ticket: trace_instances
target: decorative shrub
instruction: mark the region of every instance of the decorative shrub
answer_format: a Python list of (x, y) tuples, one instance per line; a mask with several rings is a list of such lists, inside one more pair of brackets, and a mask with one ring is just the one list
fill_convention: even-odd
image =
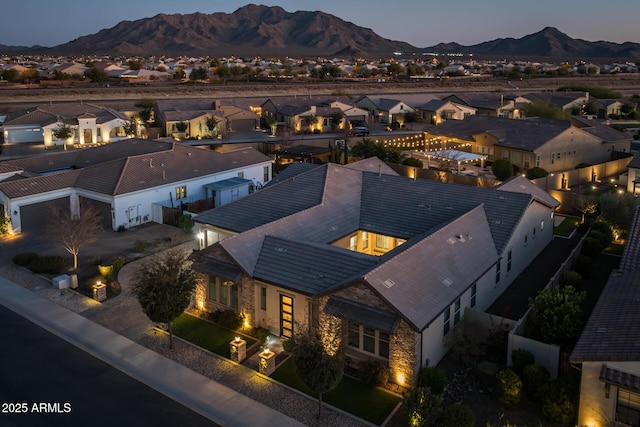
[(524, 378), (523, 377), (524, 368), (528, 365), (535, 363), (535, 358), (533, 354), (529, 351), (524, 349), (517, 349), (512, 351), (511, 355), (512, 361), (512, 369), (520, 378)]
[(545, 169), (538, 167), (534, 167), (532, 168), (527, 170), (526, 175), (527, 178), (531, 180), (543, 177), (547, 177), (548, 173)]
[(562, 276), (561, 283), (565, 286), (572, 286), (577, 288), (580, 284), (582, 280), (582, 277), (578, 272), (574, 271), (565, 271)]
[(544, 415), (548, 417), (551, 421), (566, 425), (575, 421), (576, 411), (576, 405), (573, 396), (574, 392), (571, 383), (565, 380), (549, 381), (542, 391), (543, 399), (542, 410)]
[(444, 427), (475, 427), (475, 417), (473, 411), (468, 406), (461, 404), (455, 404), (450, 406), (444, 410), (443, 419)]
[(124, 225), (120, 225), (119, 227), (118, 225), (117, 232), (123, 232), (127, 230), (126, 226)]
[(488, 361), (484, 361), (479, 363), (478, 368), (478, 375), (480, 380), (483, 385), (487, 387), (492, 386), (495, 384), (496, 375), (498, 371), (497, 365), (492, 362)]
[(432, 393), (428, 387), (417, 387), (411, 389), (404, 397), (403, 401), (405, 425), (412, 427), (422, 427), (428, 425), (437, 419), (441, 411), (442, 403), (441, 396)]
[(600, 242), (600, 245), (604, 248), (605, 248), (610, 245), (613, 240), (613, 238), (607, 235), (607, 234), (597, 230), (593, 230), (589, 232), (589, 237), (596, 239)]
[[(609, 224), (603, 221), (596, 221), (590, 224), (591, 232), (596, 232), (604, 234), (603, 240), (604, 238), (603, 242), (607, 247), (613, 240), (613, 232)], [(596, 236), (591, 236), (594, 237)]]
[(584, 239), (584, 243), (582, 247), (582, 254), (586, 255), (593, 259), (597, 258), (597, 256), (601, 253), (604, 248), (601, 243), (599, 239), (588, 236)]
[(33, 252), (24, 252), (26, 253), (21, 253), (17, 254), (13, 257), (13, 261), (15, 265), (22, 266), (27, 266), (32, 263), (31, 262), (37, 258), (39, 258), (37, 254)]
[(110, 280), (112, 278), (113, 270), (112, 266), (110, 265), (98, 265), (98, 270), (101, 276), (103, 276), (106, 280)]
[(357, 375), (361, 381), (373, 387), (376, 386), (384, 386), (389, 380), (389, 370), (387, 366), (381, 362), (376, 360), (363, 360), (358, 362)]
[(419, 378), (419, 386), (424, 387), (428, 387), (433, 394), (440, 395), (444, 392), (444, 389), (446, 385), (446, 377), (444, 373), (439, 369), (435, 367), (426, 367), (422, 369)]
[(497, 373), (496, 377), (500, 392), (499, 401), (507, 408), (513, 408), (520, 402), (522, 390), (522, 381), (514, 371), (507, 368)]
[(124, 256), (118, 256), (112, 259), (112, 267), (114, 276), (117, 276), (117, 273), (121, 270), (124, 265), (126, 260)]
[(574, 267), (575, 271), (579, 273), (585, 279), (590, 279), (593, 273), (595, 266), (594, 261), (589, 257), (585, 255), (579, 255), (576, 260)]
[(214, 312), (210, 315), (212, 321), (228, 329), (234, 330), (238, 329), (242, 326), (243, 320), (241, 315), (233, 310), (227, 309), (229, 310), (218, 310)]
[(181, 228), (186, 232), (190, 233), (192, 230), (195, 223), (194, 222), (190, 214), (185, 214), (180, 216), (179, 216), (177, 220), (177, 225)]
[(146, 251), (147, 247), (147, 242), (143, 240), (136, 240), (134, 243), (133, 248), (132, 248), (134, 252), (139, 253), (143, 253)]
[(32, 260), (28, 267), (32, 271), (35, 273), (44, 273), (59, 274), (66, 268), (68, 264), (68, 260), (61, 256), (41, 256), (43, 257), (38, 257)]
[(524, 390), (528, 397), (535, 402), (540, 402), (542, 399), (542, 391), (550, 379), (550, 372), (543, 366), (535, 364), (531, 364), (526, 366), (525, 365), (523, 376)]

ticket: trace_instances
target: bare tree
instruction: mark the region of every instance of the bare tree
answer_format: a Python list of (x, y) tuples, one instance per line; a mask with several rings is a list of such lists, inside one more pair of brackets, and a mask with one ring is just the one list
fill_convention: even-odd
[(73, 256), (73, 270), (77, 269), (78, 265), (78, 255), (81, 248), (96, 240), (103, 231), (103, 218), (96, 206), (89, 203), (81, 206), (80, 215), (72, 215), (66, 210), (59, 207), (52, 208), (50, 218), (47, 227), (47, 235), (49, 239), (59, 244), (68, 252)]

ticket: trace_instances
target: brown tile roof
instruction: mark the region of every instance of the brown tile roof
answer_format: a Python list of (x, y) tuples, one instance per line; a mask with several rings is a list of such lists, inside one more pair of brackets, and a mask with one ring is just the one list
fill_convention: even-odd
[(73, 187), (81, 171), (71, 171), (62, 173), (14, 180), (5, 180), (0, 183), (0, 192), (5, 193), (11, 199), (22, 197), (49, 192), (65, 188)]
[(87, 103), (55, 103), (42, 105), (23, 110), (10, 113), (4, 122), (4, 126), (17, 125), (38, 125), (43, 126), (60, 121), (73, 123), (77, 118), (88, 114), (96, 117), (98, 124), (109, 122), (117, 118), (129, 120), (124, 114), (115, 110), (110, 108)]

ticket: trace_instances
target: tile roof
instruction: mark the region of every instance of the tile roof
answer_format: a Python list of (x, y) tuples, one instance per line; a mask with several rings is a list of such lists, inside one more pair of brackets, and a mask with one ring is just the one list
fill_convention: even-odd
[(640, 291), (640, 273), (638, 257), (640, 253), (640, 212), (637, 208), (619, 269), (611, 274), (571, 355), (572, 362), (599, 361), (640, 361)]
[(19, 125), (38, 125), (43, 126), (60, 121), (73, 123), (77, 118), (87, 114), (90, 114), (96, 117), (96, 123), (101, 124), (117, 119), (131, 120), (122, 113), (108, 107), (100, 106), (89, 103), (50, 103), (10, 113), (4, 122), (4, 126)]
[[(421, 330), (437, 317), (443, 309), (495, 264), (524, 213), (535, 197), (518, 187), (518, 191), (510, 191), (506, 188), (478, 188), (360, 171), (333, 164), (327, 164), (303, 171), (236, 202), (212, 210), (194, 219), (199, 222), (234, 231), (238, 233), (218, 243), (235, 261), (250, 276), (309, 295), (329, 293), (356, 280), (364, 280), (416, 329)], [(332, 246), (334, 242), (358, 230), (364, 230), (406, 239), (405, 243), (380, 257), (372, 257)]]
[(488, 133), (495, 136), (499, 141), (497, 145), (509, 147), (527, 151), (534, 151), (558, 135), (570, 128), (570, 122), (561, 120), (545, 119), (511, 119), (477, 115), (472, 115), (462, 120), (448, 120), (428, 132), (432, 134), (472, 141), (474, 140), (474, 135)]
[(24, 169), (42, 173), (67, 169), (67, 171), (28, 179), (35, 183), (27, 187), (17, 184), (23, 180), (12, 182), (0, 182), (0, 190), (10, 197), (21, 197), (40, 193), (39, 188), (56, 189), (70, 187), (80, 188), (108, 195), (119, 195), (204, 176), (227, 170), (235, 169), (270, 160), (268, 157), (251, 148), (234, 150), (223, 153), (172, 143), (144, 140), (130, 139), (98, 147), (72, 151), (55, 155), (8, 161), (12, 164), (22, 165)]

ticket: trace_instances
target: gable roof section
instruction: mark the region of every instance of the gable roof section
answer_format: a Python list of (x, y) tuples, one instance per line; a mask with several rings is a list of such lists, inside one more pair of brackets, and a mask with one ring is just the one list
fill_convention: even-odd
[[(319, 167), (315, 167), (305, 172), (293, 175), (291, 178), (274, 185), (267, 186), (262, 190), (229, 204), (205, 212), (194, 218), (196, 222), (215, 226), (224, 229), (237, 232), (244, 232), (271, 222), (291, 215), (317, 205), (321, 203), (327, 171), (327, 167)], [(267, 189), (276, 189), (272, 191)]]
[(315, 295), (332, 287), (349, 280), (379, 263), (379, 257), (363, 254), (330, 245), (304, 242), (279, 238), (274, 236), (265, 236), (253, 274), (254, 278), (289, 289), (293, 291), (308, 295)]
[(386, 261), (364, 276), (365, 281), (383, 298), (387, 301), (418, 331), (425, 329), (437, 317), (441, 314), (443, 308), (449, 305), (489, 269), (498, 260), (499, 256), (494, 246), (490, 244), (492, 239), (491, 232), (483, 206), (478, 206), (469, 212), (406, 248), (409, 242), (402, 245), (403, 250), (392, 257), (390, 252)]
[(271, 194), (278, 198), (286, 196), (293, 187), (283, 185), (298, 182), (305, 188), (307, 183), (298, 178), (324, 171), (324, 175), (318, 176), (322, 181), (321, 199), (318, 203), (270, 222), (266, 222), (255, 228), (222, 240), (220, 244), (248, 274), (252, 275), (259, 256), (261, 246), (265, 236), (274, 236), (292, 240), (328, 244), (341, 238), (357, 229), (360, 209), (361, 173), (328, 163), (322, 167), (311, 171), (287, 182), (281, 183), (225, 206), (231, 206), (260, 194), (269, 199)]
[(42, 177), (40, 176), (21, 179), (9, 179), (0, 182), (0, 191), (12, 199), (22, 197), (54, 191), (65, 188), (73, 187), (77, 180), (81, 171), (70, 171), (62, 173), (49, 175)]
[(528, 194), (533, 195), (536, 200), (554, 209), (560, 206), (560, 202), (545, 191), (526, 178), (520, 175), (519, 175), (502, 183), (495, 187), (497, 190)]

